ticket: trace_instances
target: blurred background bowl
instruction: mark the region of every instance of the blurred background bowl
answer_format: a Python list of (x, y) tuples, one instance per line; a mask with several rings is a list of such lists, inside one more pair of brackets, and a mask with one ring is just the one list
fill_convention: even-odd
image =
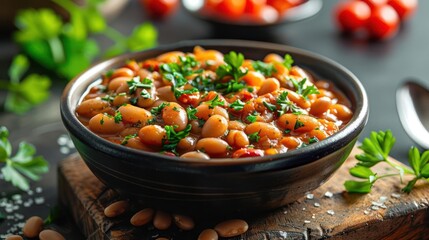
[[(61, 101), (61, 114), (63, 122), (82, 158), (95, 175), (108, 186), (120, 192), (143, 201), (149, 206), (159, 207), (176, 212), (192, 212), (198, 214), (219, 214), (259, 212), (279, 207), (296, 200), (321, 185), (338, 169), (348, 156), (367, 121), (368, 115), (368, 100), (362, 85), (352, 73), (336, 62), (316, 54), (296, 48), (276, 44), (235, 40), (200, 40), (198, 41), (187, 41), (130, 54), (122, 55), (96, 64), (70, 82), (64, 91)], [(168, 51), (178, 51), (191, 52), (196, 45), (209, 49), (216, 49), (224, 53), (234, 51), (243, 53), (246, 58), (261, 59), (268, 53), (291, 54), (297, 65), (309, 70), (320, 78), (332, 81), (351, 101), (354, 115), (350, 122), (341, 130), (324, 140), (296, 150), (281, 154), (254, 158), (200, 160), (184, 159), (131, 149), (105, 140), (88, 130), (76, 117), (75, 110), (89, 86), (99, 79), (101, 75), (110, 69), (122, 66), (127, 59), (141, 60), (151, 58)]]

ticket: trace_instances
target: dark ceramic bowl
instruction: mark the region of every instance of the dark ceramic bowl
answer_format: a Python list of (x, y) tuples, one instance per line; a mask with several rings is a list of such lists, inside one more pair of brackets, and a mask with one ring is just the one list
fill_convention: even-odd
[[(61, 101), (61, 113), (64, 124), (68, 130), (74, 143), (82, 158), (95, 175), (109, 187), (144, 201), (149, 205), (177, 211), (184, 211), (220, 213), (247, 212), (262, 211), (276, 208), (296, 200), (321, 185), (338, 169), (348, 156), (366, 123), (368, 115), (368, 101), (364, 88), (356, 77), (341, 65), (329, 59), (310, 52), (288, 46), (266, 43), (235, 40), (201, 40), (182, 42), (145, 51), (119, 56), (96, 64), (70, 82), (64, 91)], [(300, 149), (277, 155), (253, 158), (202, 160), (183, 159), (128, 148), (105, 140), (88, 130), (75, 116), (75, 110), (89, 85), (100, 78), (101, 74), (113, 68), (119, 67), (128, 59), (142, 60), (153, 57), (165, 52), (175, 50), (191, 52), (196, 44), (207, 49), (216, 49), (225, 53), (233, 50), (242, 53), (248, 58), (261, 59), (268, 53), (274, 52), (283, 55), (287, 53), (292, 55), (296, 64), (315, 73), (320, 77), (331, 80), (350, 99), (354, 115), (350, 122), (340, 131), (324, 140)]]

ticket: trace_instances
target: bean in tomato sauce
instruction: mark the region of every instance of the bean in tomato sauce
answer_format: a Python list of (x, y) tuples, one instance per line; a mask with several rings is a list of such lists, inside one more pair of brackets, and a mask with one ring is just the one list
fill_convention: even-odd
[(178, 51), (168, 52), (153, 58), (140, 61), (130, 60), (121, 67), (104, 73), (99, 84), (91, 86), (81, 103), (77, 106), (76, 113), (80, 121), (96, 134), (114, 143), (137, 149), (186, 158), (208, 159), (230, 157), (234, 158), (253, 157), (282, 153), (309, 145), (322, 140), (337, 132), (346, 125), (353, 115), (350, 102), (331, 82), (319, 78), (293, 63), (293, 58), (288, 53), (284, 57), (270, 52), (263, 60), (246, 59), (241, 53), (231, 52), (225, 54), (215, 50), (206, 50), (198, 46), (188, 53)]

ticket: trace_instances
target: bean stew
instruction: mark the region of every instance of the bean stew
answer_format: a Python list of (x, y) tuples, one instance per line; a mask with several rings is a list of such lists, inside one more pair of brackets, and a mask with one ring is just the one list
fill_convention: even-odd
[(197, 159), (254, 157), (282, 153), (309, 145), (327, 138), (346, 125), (353, 115), (350, 102), (329, 80), (320, 79), (306, 70), (294, 64), (292, 56), (287, 53), (284, 57), (274, 53), (268, 54), (261, 60), (246, 59), (241, 53), (232, 52), (222, 53), (216, 50), (207, 50), (197, 46), (192, 53), (176, 51), (168, 52), (153, 58), (140, 61), (130, 60), (121, 67), (104, 73), (100, 81), (90, 87), (75, 111), (80, 121), (94, 133), (112, 142), (132, 148), (174, 156)]

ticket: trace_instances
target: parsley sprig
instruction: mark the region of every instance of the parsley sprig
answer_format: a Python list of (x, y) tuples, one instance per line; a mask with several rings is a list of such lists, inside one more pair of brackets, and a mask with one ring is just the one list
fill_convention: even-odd
[(236, 111), (240, 111), (244, 108), (245, 104), (244, 101), (243, 103), (240, 99), (238, 99), (236, 100), (228, 106), (232, 109)]
[[(411, 167), (411, 168), (393, 162), (389, 160), (388, 156), (396, 140), (391, 131), (387, 130), (388, 131), (371, 132), (370, 137), (364, 139), (361, 146), (359, 148), (363, 150), (363, 153), (355, 156), (358, 161), (355, 167), (351, 168), (349, 171), (351, 175), (364, 180), (360, 181), (349, 180), (345, 181), (344, 186), (348, 192), (359, 193), (369, 193), (377, 180), (387, 177), (400, 176), (402, 182), (402, 176), (405, 174), (413, 175), (415, 177), (401, 190), (407, 193), (411, 192), (412, 189), (418, 180), (423, 179), (429, 180), (429, 150), (422, 153), (415, 147), (411, 147), (409, 151), (408, 161)], [(370, 168), (380, 163), (385, 163), (393, 167), (398, 172), (380, 175), (372, 171)]]
[(226, 94), (230, 93), (237, 92), (245, 88), (246, 88), (246, 84), (240, 80), (243, 76), (247, 74), (248, 70), (241, 67), (244, 61), (244, 55), (241, 53), (237, 53), (232, 51), (224, 55), (224, 60), (225, 64), (220, 66), (216, 69), (216, 73), (219, 81), (223, 79), (226, 76), (230, 76), (233, 78), (226, 83), (218, 82), (216, 85), (216, 89)]
[(13, 112), (17, 114), (23, 114), (48, 99), (49, 95), (49, 89), (52, 81), (46, 76), (35, 74), (31, 74), (25, 77), (23, 77), (29, 67), (29, 60), (23, 55), (17, 55), (13, 60), (9, 69), (9, 75), (10, 81), (0, 81), (0, 89), (8, 90), (8, 93), (4, 105), (6, 111)]
[(259, 61), (256, 61), (252, 62), (252, 65), (255, 70), (261, 73), (266, 77), (268, 77), (270, 76), (277, 71), (273, 63), (267, 63), (257, 60)]
[(184, 130), (177, 132), (176, 133), (175, 128), (177, 127), (168, 125), (164, 126), (164, 128), (166, 131), (166, 135), (164, 139), (162, 141), (162, 150), (165, 151), (171, 151), (176, 154), (176, 148), (180, 140), (188, 136), (192, 128), (192, 127), (189, 123)]
[(290, 111), (291, 112), (295, 114), (301, 114), (300, 108), (296, 106), (293, 102), (288, 99), (288, 92), (286, 91), (282, 91), (284, 92), (281, 92), (276, 101), (276, 102), (280, 108), (278, 111), (277, 109), (277, 111), (279, 115), (280, 116)]
[(300, 81), (298, 81), (292, 78), (290, 78), (290, 80), (292, 83), (297, 93), (304, 97), (306, 99), (308, 99), (308, 96), (311, 94), (318, 94), (320, 93), (317, 88), (313, 85), (305, 86), (307, 79), (305, 78)]
[(34, 156), (37, 150), (31, 144), (24, 142), (19, 143), (19, 148), (16, 154), (12, 158), (12, 147), (8, 139), (9, 135), (9, 132), (7, 128), (3, 126), (0, 126), (0, 163), (5, 165), (1, 168), (1, 172), (3, 175), (5, 180), (9, 182), (14, 186), (22, 190), (27, 191), (29, 188), (29, 179), (35, 181), (39, 180), (43, 174), (49, 171), (48, 162), (41, 156)]
[(220, 99), (219, 95), (216, 94), (214, 98), (208, 101), (205, 102), (208, 104), (209, 108), (213, 109), (214, 107), (219, 106), (224, 106), (225, 104), (224, 100)]

